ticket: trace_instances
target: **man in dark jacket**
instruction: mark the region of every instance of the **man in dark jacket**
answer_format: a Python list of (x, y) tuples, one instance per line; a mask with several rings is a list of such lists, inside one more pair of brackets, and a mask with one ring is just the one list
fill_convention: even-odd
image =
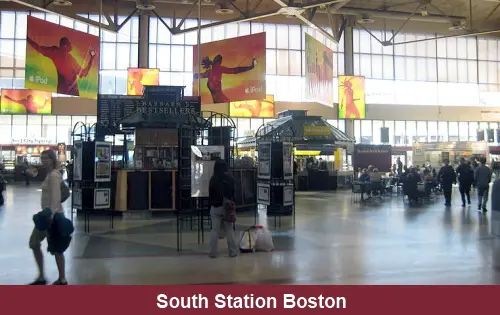
[(445, 206), (451, 206), (452, 190), (452, 185), (457, 182), (456, 181), (456, 174), (453, 168), (449, 164), (449, 160), (446, 159), (443, 161), (444, 165), (440, 170), (437, 177), (439, 182), (440, 182), (443, 190), (443, 192), (445, 199)]
[(476, 185), (478, 193), (478, 210), (480, 211), (487, 212), (487, 208), (486, 208), (488, 200), (489, 191), (489, 187), (492, 177), (492, 172), (490, 168), (486, 164), (486, 160), (483, 156), (479, 161), (480, 162), (479, 166), (475, 169), (474, 176), (475, 185)]
[(467, 202), (470, 206), (471, 203), (470, 198), (470, 194), (471, 186), (474, 180), (474, 172), (471, 167), (467, 164), (465, 159), (461, 157), (460, 161), (460, 165), (457, 167), (456, 171), (458, 178), (459, 186), (459, 190), (461, 195), (462, 201), (462, 207), (465, 207), (466, 203), (465, 195), (467, 197)]

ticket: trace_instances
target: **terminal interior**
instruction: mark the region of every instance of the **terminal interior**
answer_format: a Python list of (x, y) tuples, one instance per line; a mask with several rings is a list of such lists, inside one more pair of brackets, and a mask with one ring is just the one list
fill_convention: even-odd
[[(0, 1), (0, 156), (1, 176), (6, 185), (0, 210), (0, 284), (30, 284), (38, 270), (27, 242), (33, 229), (33, 215), (40, 211), (41, 185), (46, 176), (40, 155), (43, 150), (57, 151), (63, 178), (73, 189), (73, 196), (63, 203), (64, 213), (75, 225), (71, 246), (65, 251), (67, 283), (82, 285), (241, 284), (500, 284), (499, 218), (493, 186), (500, 169), (500, 31), (498, 3), (478, 0), (364, 1), (291, 1), (286, 8), (273, 0), (169, 1), (56, 1), (44, 8), (25, 1)], [(219, 240), (219, 256), (209, 257), (210, 220), (204, 205), (203, 192), (208, 190), (206, 177), (198, 192), (185, 198), (182, 127), (169, 108), (158, 116), (142, 109), (103, 132), (103, 101), (147, 96), (132, 96), (131, 69), (148, 69), (156, 73), (158, 86), (183, 87), (180, 106), (191, 106), (196, 117), (189, 126), (200, 126), (196, 145), (225, 146), (223, 151), (200, 153), (200, 158), (218, 156), (230, 161), (236, 192), (236, 238), (256, 224), (271, 232), (275, 250), (228, 256), (226, 241)], [(90, 98), (80, 84), (80, 96), (53, 90), (37, 113), (25, 105), (14, 107), (7, 98), (9, 91), (28, 89), (32, 72), (28, 22), (33, 18), (99, 37), (95, 93)], [(243, 57), (235, 67), (261, 67), (265, 86), (265, 100), (249, 100), (253, 109), (242, 110), (241, 100), (217, 103), (199, 75), (203, 63), (197, 45), (265, 33), (264, 58)], [(492, 171), (487, 211), (481, 211), (477, 187), (471, 189), (471, 202), (462, 206), (458, 183), (452, 186), (451, 206), (447, 206), (436, 176), (446, 159), (455, 169), (462, 161), (483, 161)], [(73, 170), (78, 145), (92, 139), (109, 144), (109, 158), (101, 156), (109, 166), (109, 177), (100, 184), (95, 166), (103, 161), (88, 159), (92, 174), (84, 171), (78, 184)], [(307, 42), (313, 39), (332, 52), (332, 73), (328, 74), (326, 89), (312, 96)], [(276, 143), (290, 143), (291, 148), (269, 172), (270, 181), (261, 178), (265, 142), (272, 152)], [(94, 197), (93, 211), (84, 211), (88, 197), (82, 184), (109, 189), (109, 208), (98, 210)], [(414, 204), (400, 181), (404, 168), (414, 168), (423, 178)], [(357, 115), (347, 116), (344, 108), (348, 81), (363, 82), (353, 90), (364, 95)], [(367, 191), (359, 181), (362, 171), (370, 166), (378, 172), (383, 184)], [(47, 280), (57, 280), (57, 266), (43, 244)], [(260, 199), (262, 184), (271, 186), (270, 206)], [(284, 186), (293, 188), (293, 201), (285, 206)], [(210, 101), (197, 101), (202, 86)], [(75, 192), (82, 193), (81, 205), (75, 206)], [(286, 158), (294, 175), (286, 176)], [(255, 86), (245, 93), (260, 93)], [(243, 48), (235, 56), (248, 54)], [(261, 114), (253, 113), (257, 103)], [(227, 139), (221, 134), (230, 129)]]

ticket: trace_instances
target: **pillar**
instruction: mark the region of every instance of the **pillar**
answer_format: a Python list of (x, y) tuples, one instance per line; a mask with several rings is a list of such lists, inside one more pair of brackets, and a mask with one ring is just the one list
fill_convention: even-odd
[(139, 26), (138, 51), (138, 64), (139, 68), (149, 68), (149, 22), (150, 20), (148, 15), (139, 15)]
[[(345, 67), (344, 71), (345, 75), (349, 75), (350, 76), (355, 75), (354, 71), (354, 67), (353, 36), (353, 26), (348, 24), (345, 28), (343, 36), (344, 42), (344, 67)], [(346, 134), (354, 138), (354, 120), (346, 119)], [(350, 153), (352, 152), (347, 152)]]

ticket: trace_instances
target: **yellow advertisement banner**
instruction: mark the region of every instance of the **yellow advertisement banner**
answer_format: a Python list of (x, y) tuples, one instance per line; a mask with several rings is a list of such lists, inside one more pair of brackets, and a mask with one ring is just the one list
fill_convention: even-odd
[(338, 119), (366, 119), (365, 89), (364, 82), (364, 77), (358, 76), (338, 76), (339, 86), (339, 100)]
[(331, 135), (331, 131), (329, 127), (327, 126), (304, 126), (304, 136), (327, 136)]
[(229, 102), (229, 111), (230, 117), (242, 117), (265, 118), (274, 118), (274, 95), (266, 95), (266, 100), (255, 100), (235, 102)]

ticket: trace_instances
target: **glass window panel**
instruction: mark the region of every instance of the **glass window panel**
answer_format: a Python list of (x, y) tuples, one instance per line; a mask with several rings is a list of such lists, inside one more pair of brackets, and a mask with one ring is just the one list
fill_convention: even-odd
[(367, 77), (367, 78), (371, 78), (372, 77), (371, 70), (371, 56), (366, 54), (362, 54), (361, 56), (360, 54), (360, 71), (361, 75)]
[(493, 84), (497, 84), (498, 82), (498, 71), (497, 62), (488, 62), (488, 83)]
[[(171, 64), (171, 70), (174, 71), (183, 71), (184, 50), (184, 46), (171, 46), (172, 49), (171, 54), (171, 60), (173, 61)], [(191, 49), (191, 47), (187, 47), (185, 48)]]
[(372, 55), (371, 58), (372, 58), (371, 62), (372, 74), (372, 78), (380, 79), (384, 78), (383, 67), (383, 59), (382, 55)]
[[(427, 46), (427, 54), (426, 52), (427, 57), (436, 58), (437, 54), (437, 44), (436, 40), (430, 40), (426, 42)], [(427, 36), (427, 38), (432, 38), (435, 36)]]
[(247, 23), (251, 26), (251, 33), (254, 34), (264, 32), (264, 27), (262, 23), (253, 22), (249, 22), (251, 23)]
[(437, 142), (438, 140), (438, 123), (435, 121), (430, 121), (428, 122), (427, 123), (428, 137), (428, 141), (431, 142)]
[(369, 144), (373, 143), (373, 138), (372, 121), (370, 120), (362, 120), (361, 123), (361, 141), (359, 142)]
[(157, 62), (157, 66), (160, 70), (165, 71), (170, 71), (170, 62), (171, 58), (170, 53), (170, 46), (168, 45), (158, 45)]
[(15, 43), (15, 67), (18, 68), (24, 68), (25, 66), (26, 45), (26, 40), (16, 40)]
[(417, 75), (416, 74), (416, 58), (411, 57), (407, 57), (405, 58), (406, 70), (406, 79), (412, 81), (416, 80)]
[(272, 24), (264, 24), (264, 28), (266, 33), (266, 48), (276, 48), (276, 25)]
[(14, 40), (0, 39), (0, 67), (14, 67)]
[(301, 49), (301, 31), (300, 26), (294, 25), (289, 25), (289, 48), (292, 49)]
[(219, 25), (221, 26), (217, 26), (213, 27), (212, 32), (213, 39), (214, 41), (221, 40), (225, 39), (225, 25)]
[(467, 70), (468, 72), (467, 61), (465, 60), (458, 60), (458, 82), (465, 83), (469, 82), (468, 81), (468, 77)]
[[(180, 45), (184, 44), (184, 34), (179, 34), (175, 35), (172, 35), (171, 42), (172, 40), (172, 44)], [(222, 38), (219, 39), (223, 39), (223, 36)], [(168, 30), (167, 32), (169, 32)], [(215, 36), (214, 37), (215, 39)]]
[[(417, 54), (417, 50), (416, 43), (410, 43), (406, 44), (406, 55), (409, 56), (416, 56)], [(411, 34), (407, 34), (406, 37), (406, 41), (412, 41), (416, 40), (416, 36)]]
[(287, 75), (289, 74), (288, 63), (289, 65), (288, 51), (286, 50), (278, 50), (277, 61), (277, 71), (278, 75)]
[(212, 40), (212, 33), (210, 28), (206, 28), (201, 30), (201, 43), (205, 43), (213, 41)]
[(467, 65), (468, 81), (470, 83), (476, 83), (478, 82), (477, 63), (476, 61), (467, 61)]
[[(12, 127), (12, 137), (15, 138), (25, 138), (27, 133), (27, 131), (26, 124), (13, 124)], [(12, 139), (9, 139), (9, 143), (11, 140)]]
[(446, 57), (449, 58), (457, 58), (457, 43), (456, 38), (449, 38), (448, 37), (447, 42), (446, 53), (447, 51)]
[(395, 46), (394, 47), (394, 54), (398, 56), (402, 56), (405, 55), (405, 45), (397, 45)]
[(477, 141), (477, 130), (479, 126), (477, 122), (469, 122), (469, 137), (468, 141)]
[(277, 25), (277, 48), (280, 49), (288, 49), (288, 41), (289, 37), (288, 30), (288, 25)]
[[(53, 14), (48, 14), (47, 12), (46, 17), (46, 21), (53, 22), (51, 23), (59, 24), (59, 15)], [(91, 18), (95, 20), (95, 21), (99, 21), (99, 20), (98, 16), (92, 16)]]
[(360, 45), (359, 50), (361, 53), (370, 54), (371, 52), (371, 37), (369, 33), (367, 31), (363, 30), (359, 30), (359, 35)]
[(487, 62), (481, 61), (480, 60), (478, 64), (479, 70), (478, 68), (479, 79), (479, 83), (488, 83), (488, 66)]
[(384, 79), (394, 79), (394, 61), (392, 56), (384, 56), (383, 59), (383, 75)]
[(250, 131), (251, 131), (251, 126), (250, 119), (244, 118), (238, 118), (237, 125), (237, 137), (240, 138), (246, 138), (246, 134)]
[(340, 75), (344, 75), (345, 73), (344, 57), (344, 53), (339, 53), (338, 55), (337, 62), (338, 60), (337, 74)]
[(358, 54), (354, 54), (353, 62), (354, 64), (353, 63), (354, 68), (354, 72), (355, 74), (357, 73), (361, 73), (360, 66), (360, 55)]
[(115, 73), (116, 77), (115, 80), (116, 86), (115, 93), (119, 95), (127, 95), (127, 71), (116, 71)]
[(157, 43), (158, 29), (158, 24), (159, 22), (157, 18), (151, 18), (150, 16), (150, 20), (149, 41), (151, 43)]
[[(371, 53), (374, 54), (383, 54), (383, 47), (378, 41), (373, 38), (371, 38)], [(372, 33), (375, 37), (379, 39), (379, 40), (382, 39), (382, 33), (381, 31), (373, 30)]]
[(115, 69), (116, 65), (116, 44), (114, 43), (105, 43), (101, 44), (103, 51), (101, 55), (101, 68), (104, 69)]
[(27, 13), (23, 12), (16, 12), (15, 34), (15, 37), (19, 39), (24, 39), (26, 38), (27, 30)]
[(449, 141), (459, 141), (459, 137), (458, 122), (449, 122), (448, 125), (448, 129)]
[(496, 39), (488, 39), (487, 42), (487, 56), (488, 60), (495, 61), (499, 60), (498, 59), (498, 43)]
[(289, 51), (290, 67), (290, 75), (301, 75), (301, 51), (296, 51), (291, 50)]
[(441, 58), (445, 58), (447, 57), (446, 42), (447, 44), (446, 39), (441, 39), (437, 40), (437, 57)]
[(117, 44), (117, 52), (118, 50), (116, 64), (116, 69), (122, 70), (126, 70), (130, 65), (130, 44), (126, 43), (122, 44)]
[(447, 62), (447, 66), (448, 74), (447, 81), (450, 82), (457, 82), (458, 80), (457, 65), (457, 61), (453, 59), (448, 59)]
[(0, 17), (0, 37), (3, 38), (14, 38), (15, 36), (15, 27), (12, 26), (16, 25), (16, 19), (15, 12), (9, 11), (2, 11)]
[[(227, 24), (226, 27), (226, 38), (231, 38), (238, 37), (238, 24), (234, 23), (230, 24)], [(195, 34), (196, 34), (196, 32), (192, 32)]]
[(469, 136), (468, 133), (469, 129), (468, 122), (459, 122), (459, 141), (468, 141)]
[(359, 53), (360, 51), (360, 36), (359, 29), (354, 29), (353, 32), (353, 52), (355, 53)]
[(457, 38), (457, 58), (463, 59), (467, 59), (467, 38), (463, 37), (465, 38)]
[(445, 82), (447, 81), (447, 60), (445, 59), (438, 59), (438, 81)]
[(132, 45), (131, 43), (130, 56), (130, 66), (133, 67), (138, 67), (138, 44), (133, 43)]
[(359, 120), (355, 120), (354, 123), (354, 134), (356, 141), (356, 143), (361, 143), (361, 121)]
[(381, 129), (384, 125), (383, 121), (374, 120), (373, 123), (373, 143), (376, 144), (381, 144)]
[(467, 58), (470, 59), (477, 59), (477, 44), (476, 37), (467, 37)]
[(11, 143), (12, 137), (11, 138), (12, 124), (11, 126), (12, 120), (12, 116), (8, 115), (1, 115), (0, 118), (0, 143), (2, 144), (6, 144)]
[(105, 42), (116, 42), (117, 40), (117, 38), (116, 33), (105, 30), (102, 30), (102, 33), (103, 35), (101, 40)]
[[(415, 48), (416, 52), (416, 55), (420, 57), (425, 57), (427, 54), (427, 43), (426, 41), (422, 41), (414, 44), (416, 46), (418, 43), (418, 48), (419, 49)], [(417, 35), (416, 38), (416, 40), (425, 40), (427, 37), (424, 35)]]
[[(158, 43), (166, 44), (170, 44), (171, 42), (171, 34), (169, 30), (159, 21), (158, 22), (158, 36), (157, 34), (158, 39)], [(164, 19), (165, 22), (169, 25), (171, 25), (171, 23), (170, 19)], [(202, 33), (202, 39), (203, 37), (203, 31)]]
[(383, 126), (389, 129), (389, 143), (390, 145), (394, 145), (394, 121), (385, 121)]
[(100, 71), (101, 77), (100, 85), (100, 89), (101, 93), (106, 94), (115, 94), (115, 78), (114, 71)]
[(193, 70), (193, 49), (191, 48), (192, 47), (186, 46), (184, 52), (185, 57), (184, 66), (184, 71), (188, 72), (192, 72)]
[(276, 74), (276, 50), (272, 50), (268, 49), (266, 51), (266, 73), (269, 74)]
[(439, 123), (438, 121), (438, 142), (444, 142), (448, 141), (448, 122), (444, 121), (440, 121)]
[(245, 22), (243, 23), (239, 23), (239, 36), (242, 36), (251, 34), (251, 24), (249, 22)]
[(416, 128), (416, 122), (414, 121), (406, 121), (406, 144), (411, 145), (415, 142), (417, 141)]
[(29, 117), (28, 115), (27, 135), (30, 138), (41, 138), (41, 116), (30, 115)]
[(398, 80), (404, 80), (406, 79), (405, 66), (405, 58), (403, 57), (395, 57), (395, 79)]
[(482, 38), (478, 38), (477, 43), (478, 47), (477, 52), (478, 50), (478, 59), (481, 60), (487, 60), (488, 56), (488, 51), (487, 53), (488, 47), (488, 43), (486, 39)]
[(415, 139), (419, 142), (427, 142), (428, 140), (428, 136), (427, 123), (426, 121), (418, 121), (417, 124), (417, 139)]
[[(75, 20), (75, 25), (74, 29), (79, 31), (87, 33), (88, 31), (88, 25), (84, 23), (76, 21)], [(54, 140), (55, 142), (55, 139)]]
[(393, 140), (394, 145), (398, 146), (402, 146), (405, 145), (405, 136), (406, 132), (405, 129), (406, 129), (404, 121), (397, 121), (395, 122), (394, 135), (394, 142)]
[(149, 60), (148, 60), (150, 69), (151, 68), (156, 68), (157, 66), (157, 49), (158, 49), (157, 45), (150, 45), (149, 48)]
[(428, 80), (427, 75), (427, 60), (424, 58), (417, 58), (417, 62), (416, 66), (417, 70), (417, 77), (416, 79), (420, 81), (426, 81)]
[[(198, 32), (194, 31), (185, 34), (185, 43), (188, 45), (196, 45), (197, 43), (197, 33)], [(197, 20), (195, 20), (187, 19), (184, 24), (184, 27), (182, 28), (188, 28), (197, 27)], [(237, 31), (237, 26), (235, 25), (230, 29), (232, 29), (236, 28)]]
[(27, 115), (14, 115), (12, 118), (12, 124), (15, 125), (22, 125), (26, 126), (27, 122)]

